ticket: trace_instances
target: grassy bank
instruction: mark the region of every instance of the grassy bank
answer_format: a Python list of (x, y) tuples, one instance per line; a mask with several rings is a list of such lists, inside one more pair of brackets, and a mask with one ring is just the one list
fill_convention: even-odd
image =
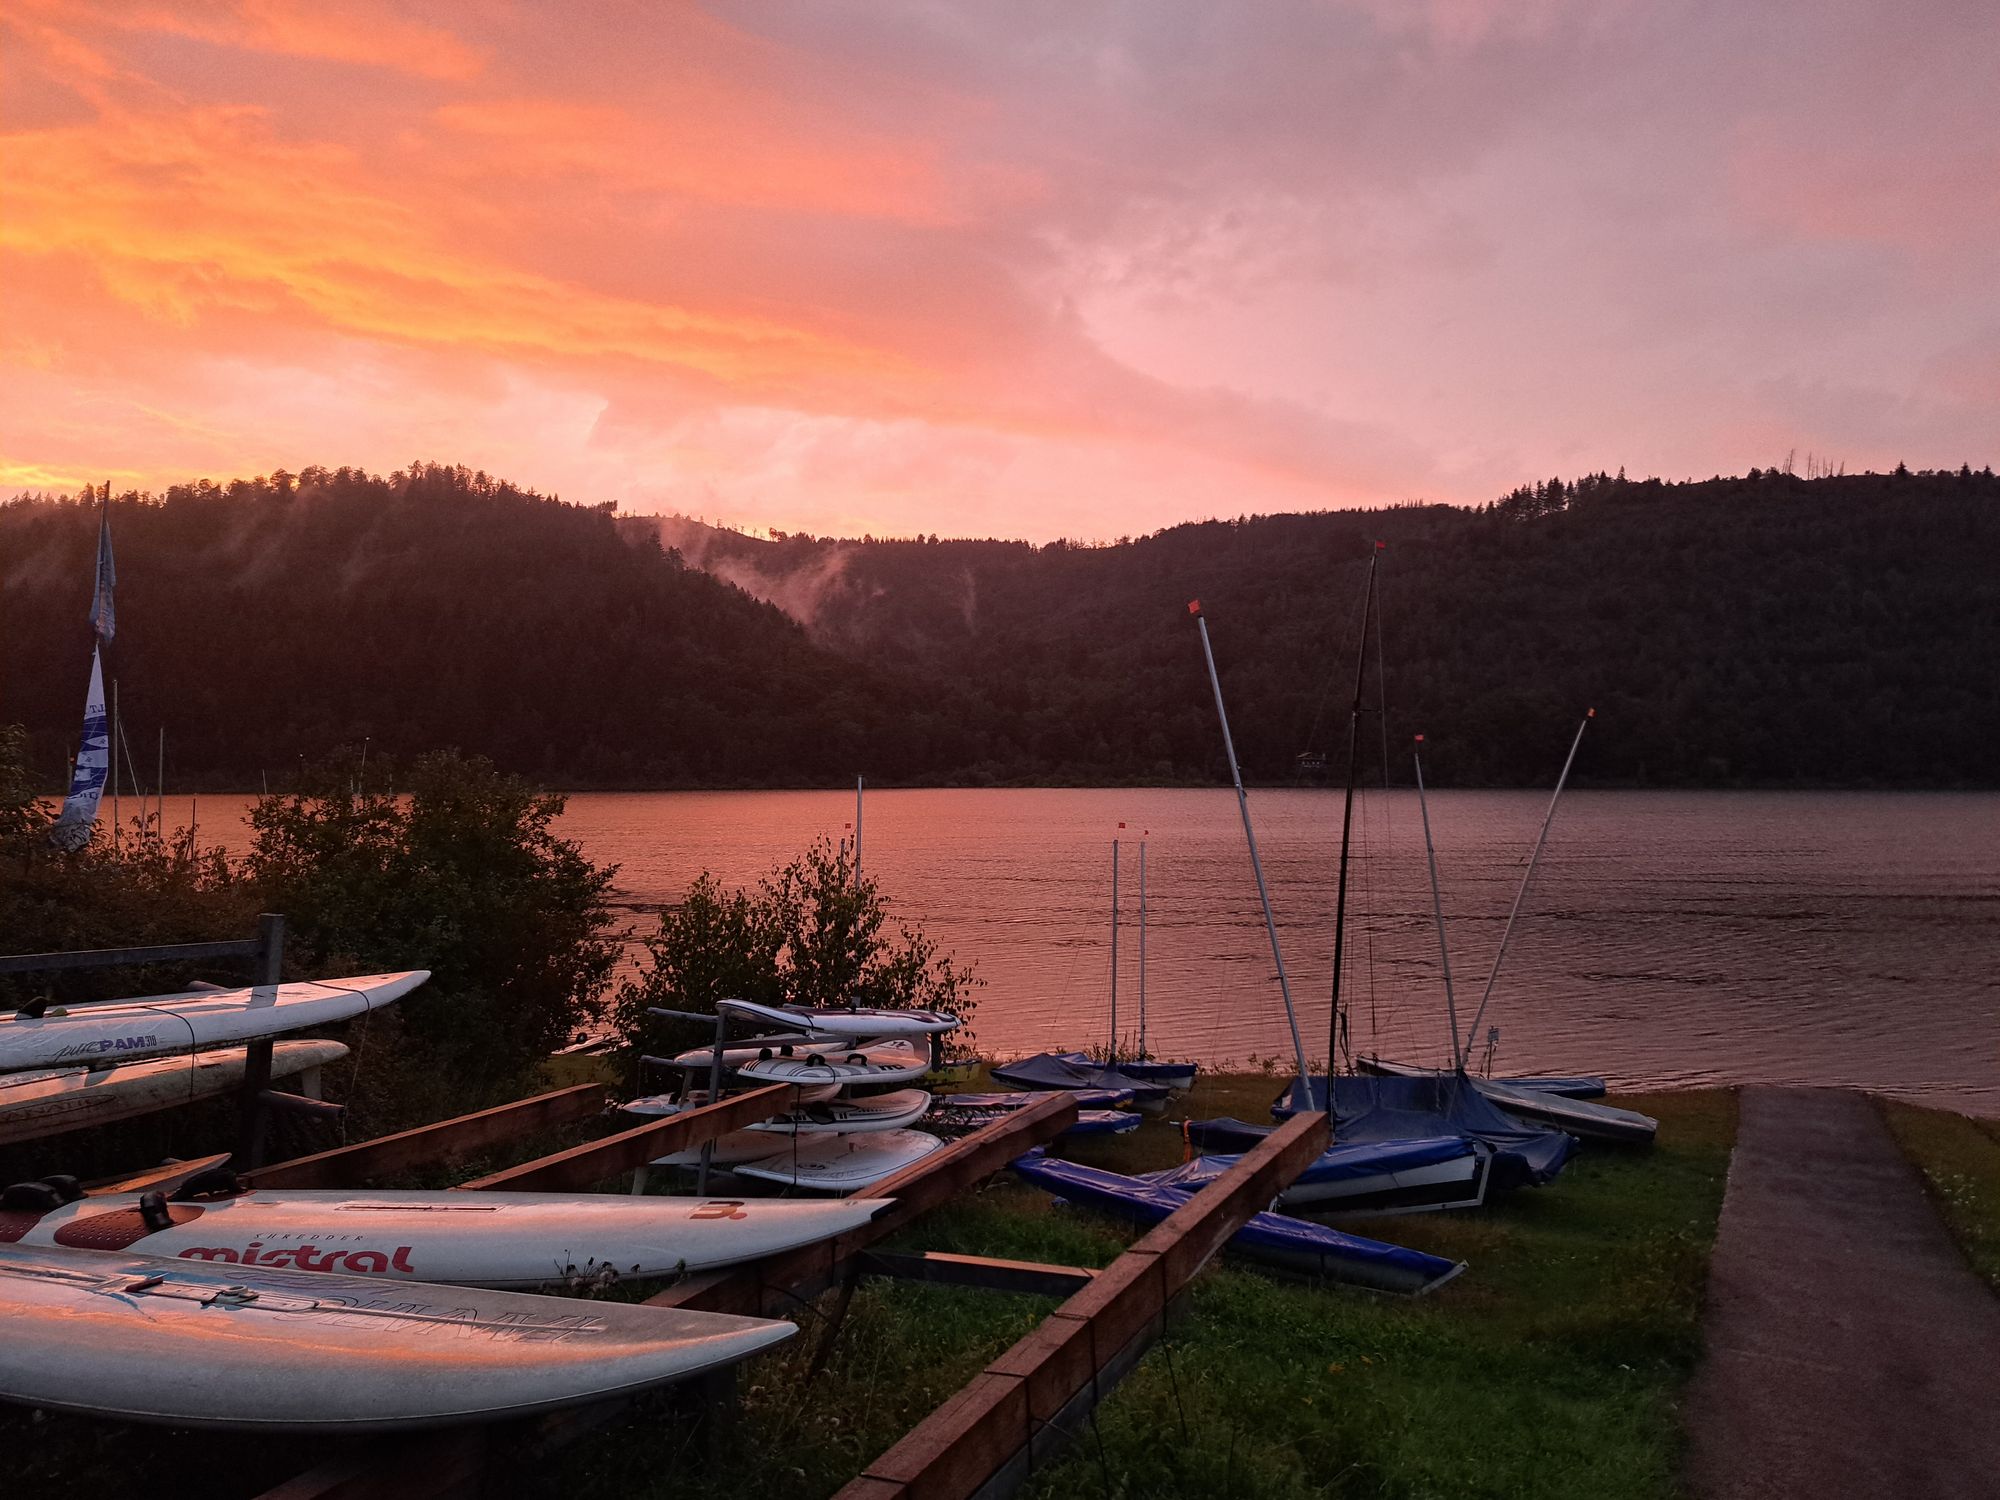
[(2000, 1122), (1976, 1121), (1958, 1113), (1880, 1099), (1883, 1116), (1908, 1159), (1919, 1172), (1946, 1225), (1965, 1252), (1975, 1271), (2000, 1291)]
[[(1553, 1188), (1520, 1193), (1473, 1215), (1424, 1215), (1363, 1221), (1357, 1231), (1470, 1262), (1470, 1271), (1432, 1298), (1413, 1303), (1342, 1289), (1285, 1283), (1223, 1263), (1203, 1277), (1181, 1303), (1169, 1336), (1099, 1411), (1097, 1422), (1032, 1489), (1039, 1496), (1516, 1496), (1665, 1497), (1674, 1494), (1680, 1439), (1676, 1399), (1700, 1352), (1699, 1306), (1735, 1125), (1734, 1095), (1706, 1092), (1625, 1100), (1661, 1118), (1661, 1145), (1648, 1155), (1586, 1150)], [(828, 1495), (1048, 1312), (1052, 1300), (872, 1281), (858, 1290), (821, 1369), (814, 1368), (833, 1299), (800, 1310), (801, 1337), (745, 1371), (743, 1411), (720, 1447), (731, 1485), (770, 1500)], [(1132, 1233), (1003, 1179), (924, 1221), (899, 1245), (1088, 1265), (1107, 1264)], [(711, 1494), (717, 1479), (696, 1433), (661, 1406), (661, 1421), (629, 1424), (535, 1468), (534, 1495), (673, 1499)], [(1169, 1119), (1074, 1154), (1125, 1171), (1179, 1160), (1180, 1140)], [(1208, 1079), (1171, 1117), (1228, 1113), (1261, 1119), (1276, 1087), (1268, 1078)]]

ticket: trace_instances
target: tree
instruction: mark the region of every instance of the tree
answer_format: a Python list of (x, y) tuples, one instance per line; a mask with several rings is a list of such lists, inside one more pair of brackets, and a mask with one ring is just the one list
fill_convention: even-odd
[(371, 1131), (510, 1098), (533, 1086), (540, 1063), (600, 1015), (617, 951), (605, 898), (616, 868), (596, 865), (551, 829), (565, 799), (540, 793), (482, 760), (444, 751), (415, 762), (402, 796), (363, 788), (356, 757), (345, 755), (307, 771), (301, 791), (261, 798), (249, 816), (255, 842), (244, 864), (265, 906), (288, 914), (287, 966), (302, 974), (428, 968), (432, 980), (368, 1025), (387, 1029), (348, 1103)]
[(653, 1006), (709, 1014), (720, 999), (739, 998), (777, 1004), (943, 1010), (965, 1023), (945, 1040), (954, 1052), (969, 1052), (979, 979), (917, 930), (897, 922), (895, 937), (885, 934), (891, 911), (875, 880), (856, 874), (848, 846), (822, 837), (795, 859), (764, 876), (755, 891), (727, 891), (706, 871), (694, 881), (679, 905), (662, 909), (658, 930), (645, 939), (648, 957), (637, 978), (620, 985), (613, 1016), (615, 1027), (636, 1049), (695, 1044), (690, 1032), (666, 1027), (646, 1013)]

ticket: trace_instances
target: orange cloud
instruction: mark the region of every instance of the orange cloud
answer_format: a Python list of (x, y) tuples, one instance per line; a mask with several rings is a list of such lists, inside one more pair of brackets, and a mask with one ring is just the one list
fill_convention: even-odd
[(438, 81), (462, 81), (476, 77), (486, 64), (483, 54), (447, 30), (410, 19), (405, 9), (377, 0), (181, 0), (174, 4), (89, 3), (77, 0), (19, 0), (22, 8), (67, 26), (85, 22), (103, 27), (175, 35), (231, 48), (380, 68)]

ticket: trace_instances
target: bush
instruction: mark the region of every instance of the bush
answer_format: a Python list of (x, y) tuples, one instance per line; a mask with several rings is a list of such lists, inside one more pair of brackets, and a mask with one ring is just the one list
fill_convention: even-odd
[(679, 905), (662, 909), (659, 929), (644, 940), (648, 956), (639, 976), (619, 986), (612, 1021), (625, 1040), (640, 1051), (676, 1050), (702, 1041), (685, 1025), (676, 1028), (646, 1014), (654, 1006), (712, 1015), (719, 1000), (733, 998), (814, 1006), (858, 1005), (891, 1009), (935, 1009), (953, 1013), (965, 1024), (945, 1039), (951, 1054), (969, 1054), (979, 980), (970, 965), (961, 966), (917, 930), (898, 922), (895, 937), (885, 935), (891, 911), (874, 878), (856, 875), (847, 846), (822, 837), (798, 857), (764, 877), (754, 892), (725, 890), (707, 871), (694, 881)]
[(605, 898), (616, 868), (596, 865), (550, 829), (565, 803), (478, 759), (447, 751), (416, 761), (400, 794), (365, 790), (352, 757), (308, 771), (302, 791), (260, 799), (249, 817), (255, 841), (244, 865), (264, 905), (288, 915), (287, 968), (304, 976), (428, 967), (432, 981), (367, 1023), (373, 1041), (350, 1102), (357, 1128), (371, 1133), (511, 1099), (535, 1086), (541, 1062), (600, 1016), (617, 951)]

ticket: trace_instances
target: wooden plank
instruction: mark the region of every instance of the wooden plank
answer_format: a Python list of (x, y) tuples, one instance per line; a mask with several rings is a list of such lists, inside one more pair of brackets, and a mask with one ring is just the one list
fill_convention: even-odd
[(244, 1177), (251, 1185), (260, 1187), (333, 1188), (362, 1185), (375, 1178), (418, 1167), (449, 1161), (547, 1129), (592, 1117), (602, 1111), (606, 1093), (600, 1084), (582, 1084), (360, 1143), (258, 1168)]
[(990, 1290), (1068, 1297), (1088, 1283), (1099, 1273), (1087, 1268), (940, 1252), (902, 1254), (868, 1251), (860, 1256), (857, 1268), (862, 1276), (874, 1275), (939, 1284), (967, 1286)]
[(224, 1152), (203, 1157), (164, 1164), (138, 1173), (85, 1185), (84, 1191), (87, 1196), (133, 1193), (156, 1189), (171, 1192), (191, 1177), (201, 1172), (227, 1164), (231, 1154)]
[(1241, 1225), (1324, 1149), (1329, 1135), (1325, 1114), (1298, 1114), (1142, 1238), (1046, 1320), (874, 1461), (835, 1500), (966, 1500), (982, 1491), (997, 1493), (1019, 1483), (1031, 1469), (1038, 1432), (1059, 1413), (1080, 1414), (1110, 1386), (1101, 1373), (1159, 1326), (1167, 1305)]
[(466, 1190), (578, 1191), (645, 1165), (663, 1155), (693, 1149), (726, 1134), (773, 1117), (791, 1106), (797, 1096), (793, 1084), (772, 1084), (679, 1114), (669, 1116), (459, 1185)]

